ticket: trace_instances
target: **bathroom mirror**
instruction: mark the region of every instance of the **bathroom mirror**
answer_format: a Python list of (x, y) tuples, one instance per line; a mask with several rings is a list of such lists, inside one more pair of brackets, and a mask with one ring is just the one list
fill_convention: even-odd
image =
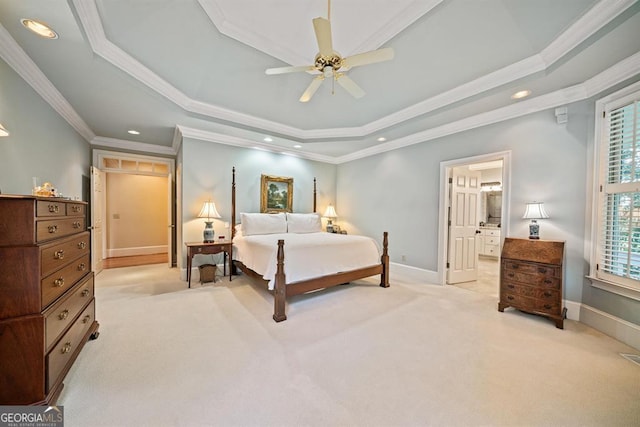
[(484, 204), (485, 208), (484, 216), (486, 224), (491, 224), (498, 225), (501, 223), (502, 201), (502, 191), (491, 191), (487, 192), (483, 192), (485, 200)]

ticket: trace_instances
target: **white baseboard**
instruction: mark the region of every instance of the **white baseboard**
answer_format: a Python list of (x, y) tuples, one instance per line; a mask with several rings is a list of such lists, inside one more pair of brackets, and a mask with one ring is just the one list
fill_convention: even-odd
[(146, 255), (164, 253), (168, 252), (168, 245), (161, 245), (159, 246), (133, 247), (125, 248), (121, 248), (107, 249), (106, 253), (108, 257), (121, 257), (125, 256)]
[(567, 308), (566, 318), (571, 320), (580, 321), (580, 314), (582, 305), (583, 304), (572, 301), (567, 300), (563, 300), (564, 305), (563, 306)]
[(587, 305), (581, 303), (580, 316), (580, 321), (585, 324), (594, 328), (630, 346), (640, 350), (640, 326), (629, 322)]
[(412, 282), (425, 282), (431, 284), (438, 284), (438, 277), (437, 272), (432, 271), (397, 263), (391, 262), (390, 265), (390, 278), (398, 277), (399, 279)]

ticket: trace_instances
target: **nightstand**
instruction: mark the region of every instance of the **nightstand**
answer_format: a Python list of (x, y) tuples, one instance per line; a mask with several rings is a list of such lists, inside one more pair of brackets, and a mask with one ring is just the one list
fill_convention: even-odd
[(188, 286), (190, 289), (191, 280), (192, 260), (195, 255), (205, 255), (223, 253), (224, 258), (223, 265), (223, 275), (226, 276), (226, 272), (227, 262), (228, 262), (230, 272), (229, 276), (230, 282), (232, 279), (232, 241), (221, 241), (219, 242), (206, 243), (198, 242), (194, 242), (186, 243), (187, 249), (187, 276)]

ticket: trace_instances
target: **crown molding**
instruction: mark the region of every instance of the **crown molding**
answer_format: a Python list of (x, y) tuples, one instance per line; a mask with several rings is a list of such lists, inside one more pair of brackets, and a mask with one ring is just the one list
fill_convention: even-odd
[(0, 23), (0, 57), (48, 103), (51, 107), (71, 125), (85, 140), (89, 141), (95, 137), (94, 133), (52, 83), (48, 79), (35, 63), (18, 44), (11, 36), (5, 28)]
[[(73, 0), (74, 6), (94, 52), (187, 111), (279, 134), (298, 139), (339, 138), (363, 137), (459, 101), (501, 86), (535, 73), (546, 70), (548, 66), (562, 57), (633, 4), (636, 0), (621, 0), (613, 2), (609, 0), (601, 0), (540, 53), (491, 73), (382, 118), (359, 127), (304, 130), (192, 99), (164, 80), (106, 39), (95, 1), (81, 0)], [(222, 12), (212, 0), (199, 0), (203, 9), (212, 20), (220, 22), (222, 27), (228, 26), (227, 21)], [(438, 0), (432, 0), (423, 6), (429, 10), (438, 5)]]
[(90, 142), (90, 144), (95, 147), (101, 147), (129, 151), (137, 151), (145, 153), (149, 153), (163, 155), (175, 156), (177, 152), (173, 147), (162, 146), (154, 144), (145, 143), (134, 141), (96, 136)]
[(192, 128), (181, 125), (176, 125), (176, 135), (179, 135), (180, 139), (187, 138), (227, 145), (238, 147), (264, 150), (280, 154), (283, 154), (315, 161), (332, 164), (336, 164), (336, 158), (318, 154), (310, 153), (306, 153), (298, 151), (288, 151), (283, 147), (271, 144), (261, 143), (243, 138), (229, 135)]

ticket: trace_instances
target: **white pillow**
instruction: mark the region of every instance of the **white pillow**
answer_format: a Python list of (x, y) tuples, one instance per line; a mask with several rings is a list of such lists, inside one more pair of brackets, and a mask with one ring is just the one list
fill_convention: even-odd
[(243, 233), (241, 233), (245, 236), (264, 234), (287, 233), (287, 225), (285, 213), (272, 214), (260, 213), (240, 213)]
[(304, 214), (296, 213), (286, 213), (288, 233), (310, 233), (323, 231), (322, 230), (321, 216), (317, 213)]

